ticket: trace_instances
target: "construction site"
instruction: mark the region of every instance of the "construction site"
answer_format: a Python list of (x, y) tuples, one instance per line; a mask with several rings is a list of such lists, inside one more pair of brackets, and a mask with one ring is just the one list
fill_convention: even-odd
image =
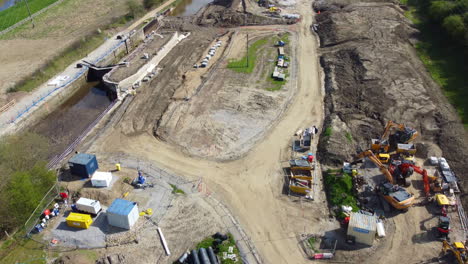
[[(183, 263), (206, 264), (229, 263), (468, 263), (468, 219), (463, 208), (468, 208), (467, 189), (468, 135), (456, 111), (430, 76), (414, 50), (416, 30), (399, 5), (390, 1), (345, 0), (315, 1), (296, 0), (260, 1), (249, 0), (181, 1), (175, 6), (163, 4), (128, 28), (118, 32), (96, 51), (70, 66), (52, 80), (26, 95), (17, 93), (14, 104), (9, 96), (0, 115), (2, 135), (27, 131), (42, 135), (52, 142), (47, 168), (57, 172), (59, 191), (54, 199), (28, 229), (28, 237), (44, 246), (45, 263), (106, 263)], [(37, 263), (15, 258), (15, 263)]]

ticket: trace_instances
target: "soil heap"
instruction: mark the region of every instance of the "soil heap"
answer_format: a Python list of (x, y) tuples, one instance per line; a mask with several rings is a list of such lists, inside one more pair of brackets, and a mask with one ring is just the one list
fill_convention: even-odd
[[(421, 134), (416, 141), (419, 155), (422, 159), (430, 156), (442, 156), (447, 159), (451, 167), (460, 179), (463, 189), (467, 189), (467, 167), (468, 154), (464, 151), (467, 147), (467, 135), (455, 110), (444, 96), (441, 90), (430, 77), (411, 46), (416, 42), (417, 31), (398, 6), (392, 3), (358, 3), (347, 5), (328, 4), (323, 2), (316, 2), (315, 9), (323, 11), (316, 17), (322, 50), (321, 63), (325, 73), (325, 88), (326, 92), (325, 107), (326, 116), (319, 148), (323, 161), (328, 164), (339, 165), (344, 161), (350, 161), (357, 150), (364, 150), (370, 148), (370, 138), (379, 138), (388, 120), (414, 127)], [(463, 203), (468, 207), (468, 198)]]

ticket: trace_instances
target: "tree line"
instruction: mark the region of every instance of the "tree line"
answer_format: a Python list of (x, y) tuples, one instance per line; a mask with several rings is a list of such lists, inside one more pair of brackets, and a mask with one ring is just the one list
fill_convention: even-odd
[(419, 0), (418, 4), (421, 13), (424, 13), (433, 25), (441, 27), (450, 39), (447, 41), (453, 41), (464, 46), (466, 48), (468, 45), (468, 0), (423, 0), (425, 1)]
[(9, 232), (13, 231), (22, 226), (34, 210), (48, 190), (52, 187), (56, 180), (56, 173), (48, 170), (46, 166), (49, 146), (48, 140), (42, 136), (32, 133), (23, 133), (17, 135), (7, 136), (0, 139), (0, 231), (1, 229), (0, 237), (5, 236), (5, 231)]

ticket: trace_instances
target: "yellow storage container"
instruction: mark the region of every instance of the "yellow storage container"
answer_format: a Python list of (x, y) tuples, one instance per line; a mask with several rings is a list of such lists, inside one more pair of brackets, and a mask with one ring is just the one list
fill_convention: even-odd
[(90, 215), (85, 214), (71, 213), (70, 214), (66, 219), (67, 225), (71, 227), (82, 228), (87, 229), (91, 225), (93, 221)]

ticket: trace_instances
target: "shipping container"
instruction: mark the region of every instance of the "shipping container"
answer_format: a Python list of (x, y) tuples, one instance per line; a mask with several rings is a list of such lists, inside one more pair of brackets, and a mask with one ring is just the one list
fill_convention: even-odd
[(76, 203), (76, 206), (79, 211), (81, 212), (88, 213), (93, 215), (97, 215), (102, 209), (99, 201), (85, 198), (81, 197)]
[(377, 226), (377, 218), (374, 216), (367, 215), (359, 213), (355, 213), (351, 213), (347, 233), (348, 236), (354, 237), (355, 241), (356, 242), (367, 245), (372, 246), (376, 234)]
[(107, 211), (107, 217), (109, 225), (110, 225), (126, 229), (130, 229), (134, 225), (138, 219), (139, 215), (137, 203), (130, 201), (122, 199), (115, 199)]
[(84, 214), (74, 213), (70, 213), (70, 214), (66, 219), (67, 225), (71, 227), (88, 229), (90, 225), (91, 225), (93, 221), (90, 215)]
[(72, 174), (79, 176), (83, 178), (88, 178), (98, 169), (98, 165), (97, 160), (95, 155), (88, 154), (84, 153), (79, 153), (70, 159), (68, 163), (69, 163), (70, 170)]
[(110, 172), (101, 172), (97, 171), (92, 175), (91, 179), (91, 183), (93, 187), (107, 187), (109, 186), (112, 179), (112, 173)]

